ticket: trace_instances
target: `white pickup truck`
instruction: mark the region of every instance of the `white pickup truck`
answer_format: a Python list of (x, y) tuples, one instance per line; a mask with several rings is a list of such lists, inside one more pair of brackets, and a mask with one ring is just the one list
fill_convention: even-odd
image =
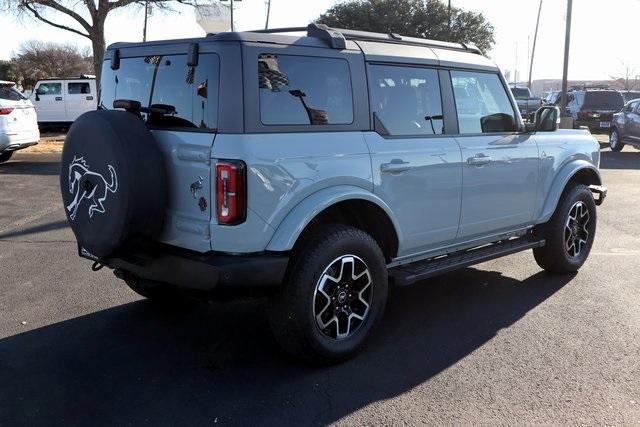
[(97, 92), (95, 76), (87, 75), (83, 75), (78, 78), (64, 79), (51, 79), (41, 80), (37, 82), (30, 97), (31, 101), (36, 108), (39, 124), (46, 124), (50, 125), (54, 124), (67, 125), (71, 123), (82, 114), (86, 112), (97, 108)]

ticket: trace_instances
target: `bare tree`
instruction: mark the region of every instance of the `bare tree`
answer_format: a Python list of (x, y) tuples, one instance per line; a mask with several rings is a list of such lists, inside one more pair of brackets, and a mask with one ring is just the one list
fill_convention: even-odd
[[(27, 14), (40, 21), (59, 29), (62, 29), (89, 39), (92, 46), (94, 73), (99, 81), (105, 48), (105, 37), (104, 32), (106, 19), (109, 13), (117, 9), (134, 4), (144, 5), (145, 0), (44, 0), (5, 0), (9, 10)], [(196, 0), (147, 0), (161, 8), (168, 9), (171, 2), (193, 5)], [(59, 19), (60, 14), (75, 21), (73, 26), (63, 24)]]
[(637, 90), (639, 87), (639, 83), (638, 79), (639, 75), (637, 69), (629, 65), (629, 63), (623, 62), (620, 70), (616, 72), (616, 75), (609, 76), (614, 80), (618, 81), (623, 85), (625, 90)]
[(75, 46), (41, 42), (37, 41), (29, 41), (21, 45), (20, 52), (9, 61), (8, 77), (26, 87), (32, 86), (37, 80), (54, 77), (67, 77), (93, 73), (93, 60), (88, 49), (82, 50)]

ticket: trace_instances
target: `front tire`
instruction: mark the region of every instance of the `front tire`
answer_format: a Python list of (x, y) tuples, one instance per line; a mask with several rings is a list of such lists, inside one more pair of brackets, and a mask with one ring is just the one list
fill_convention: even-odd
[(2, 163), (6, 162), (11, 159), (12, 156), (14, 152), (12, 151), (7, 152), (2, 154), (0, 154), (0, 163)]
[(610, 138), (609, 145), (612, 151), (616, 152), (620, 152), (624, 147), (624, 145), (621, 141), (620, 139), (620, 135), (617, 129), (613, 129), (610, 135)]
[(546, 242), (545, 246), (533, 250), (535, 259), (539, 266), (550, 273), (564, 274), (576, 272), (585, 262), (590, 252), (595, 237), (596, 227), (596, 206), (591, 192), (585, 185), (579, 184), (566, 189), (554, 213), (548, 222), (536, 228), (535, 233), (545, 238)]
[(379, 246), (371, 236), (359, 229), (341, 225), (328, 225), (320, 228), (306, 238), (296, 251), (283, 288), (271, 301), (270, 322), (274, 336), (283, 349), (294, 356), (314, 364), (324, 364), (335, 363), (352, 357), (363, 347), (373, 328), (383, 313), (387, 298), (388, 280), (385, 259)]

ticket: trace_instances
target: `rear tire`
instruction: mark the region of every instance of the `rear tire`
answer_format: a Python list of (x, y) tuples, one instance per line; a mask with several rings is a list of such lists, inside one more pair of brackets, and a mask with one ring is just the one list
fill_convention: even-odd
[(320, 228), (303, 241), (292, 260), (283, 289), (273, 298), (270, 311), (270, 324), (275, 338), (285, 351), (312, 364), (329, 364), (348, 359), (360, 351), (384, 311), (388, 289), (388, 279), (385, 259), (379, 246), (371, 236), (356, 228), (334, 224)]
[(12, 151), (7, 152), (2, 154), (0, 154), (0, 163), (2, 163), (6, 162), (11, 159), (12, 156), (14, 152)]
[(551, 219), (546, 223), (536, 227), (535, 234), (545, 238), (546, 242), (544, 247), (533, 249), (535, 259), (539, 266), (550, 273), (564, 274), (576, 272), (585, 262), (590, 252), (595, 237), (596, 227), (596, 206), (591, 192), (585, 185), (579, 184), (565, 190)]
[(620, 139), (620, 135), (617, 129), (613, 129), (610, 135), (609, 145), (612, 151), (616, 152), (620, 152), (624, 147), (624, 145), (621, 141)]

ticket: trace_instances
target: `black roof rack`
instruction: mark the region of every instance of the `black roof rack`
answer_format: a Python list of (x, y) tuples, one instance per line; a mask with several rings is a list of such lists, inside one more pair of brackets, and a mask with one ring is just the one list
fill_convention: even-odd
[(354, 30), (332, 28), (322, 24), (312, 23), (305, 27), (290, 27), (271, 29), (246, 31), (252, 33), (257, 33), (274, 34), (292, 32), (307, 32), (307, 36), (317, 38), (323, 40), (331, 47), (337, 49), (344, 49), (346, 46), (346, 40), (363, 41), (369, 41), (387, 43), (433, 47), (445, 49), (464, 51), (474, 53), (481, 54), (481, 50), (472, 44), (446, 42), (413, 37), (408, 37), (393, 33), (379, 33)]

